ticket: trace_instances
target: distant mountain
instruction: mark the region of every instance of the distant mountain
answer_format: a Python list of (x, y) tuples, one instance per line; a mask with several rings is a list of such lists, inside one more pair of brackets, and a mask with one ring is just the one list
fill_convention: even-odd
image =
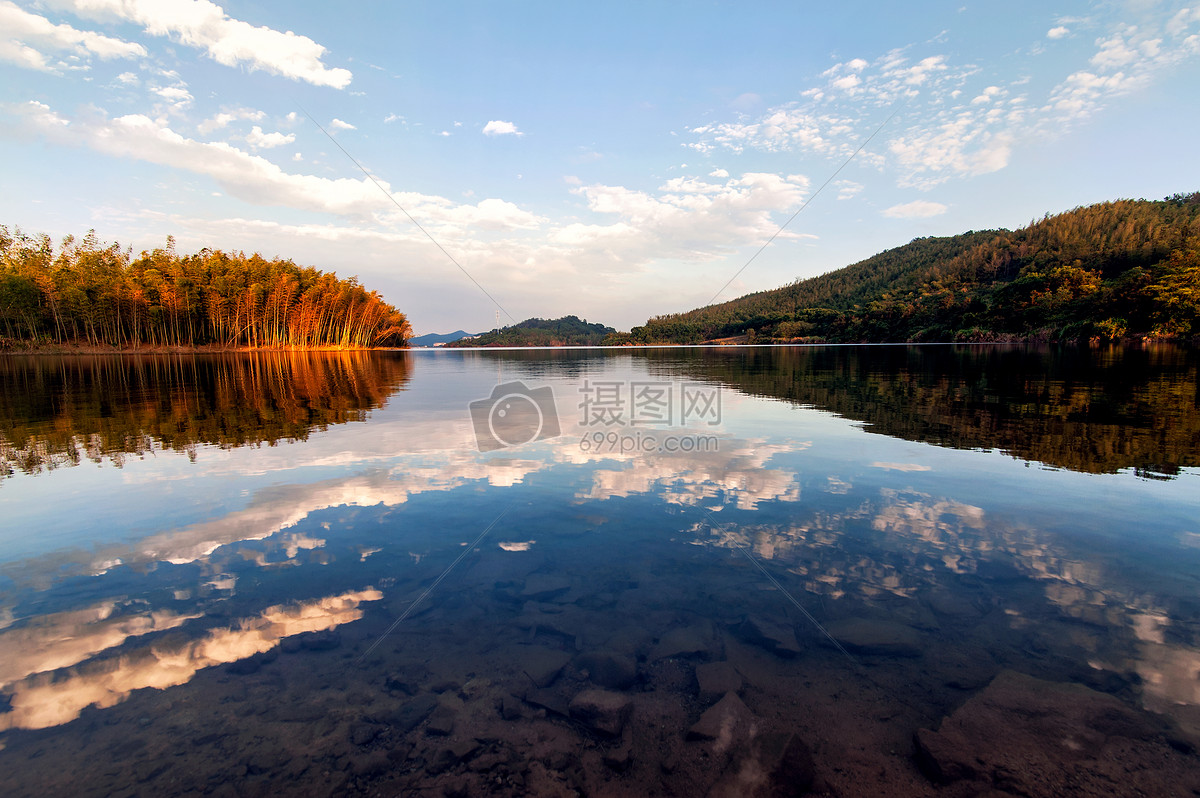
[(532, 318), (512, 326), (484, 333), (468, 340), (458, 340), (446, 345), (453, 347), (502, 346), (524, 347), (533, 346), (577, 346), (598, 345), (608, 336), (615, 333), (615, 329), (601, 324), (591, 324), (573, 315), (551, 320)]
[(458, 330), (448, 334), (443, 334), (431, 333), (409, 339), (409, 347), (431, 347), (437, 344), (444, 344), (466, 338), (473, 335), (462, 330)]
[(1170, 196), (1163, 201), (1121, 200), (1084, 207), (1036, 220), (1023, 229), (974, 231), (955, 236), (920, 238), (847, 267), (769, 291), (759, 292), (696, 310), (653, 317), (645, 325), (610, 337), (607, 344), (786, 341), (835, 342), (1047, 340), (1110, 339), (1133, 335), (1200, 337), (1200, 194)]

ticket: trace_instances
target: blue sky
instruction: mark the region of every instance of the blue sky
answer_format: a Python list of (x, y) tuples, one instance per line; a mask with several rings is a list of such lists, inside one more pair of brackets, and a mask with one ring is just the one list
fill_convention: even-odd
[(916, 237), (1025, 224), (1042, 214), (1109, 199), (1199, 190), (1200, 2), (829, 4), (783, 3), (280, 3), (185, 0), (0, 0), (0, 223), (57, 237), (94, 228), (102, 239), (149, 250), (174, 234), (181, 252), (205, 247), (260, 252), (358, 277), (408, 314), (418, 333), (493, 327), (496, 307), (305, 114), (311, 114), (504, 309), (503, 321), (574, 314), (625, 329), (655, 315), (705, 305), (807, 199), (812, 202), (720, 296), (721, 300), (835, 269)]

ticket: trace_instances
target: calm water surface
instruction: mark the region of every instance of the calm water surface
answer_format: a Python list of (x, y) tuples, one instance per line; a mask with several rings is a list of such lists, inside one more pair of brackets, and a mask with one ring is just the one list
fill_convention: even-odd
[(406, 794), (673, 795), (929, 795), (1180, 794), (1200, 789), (1200, 356), (1187, 350), (900, 346), (205, 356), (0, 358), (0, 792), (6, 795)]

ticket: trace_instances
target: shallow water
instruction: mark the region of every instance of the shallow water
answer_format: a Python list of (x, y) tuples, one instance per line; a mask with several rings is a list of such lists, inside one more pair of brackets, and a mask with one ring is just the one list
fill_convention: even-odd
[(1200, 404), (1197, 353), (1166, 347), (1132, 349), (900, 346), (407, 353), (0, 359), (0, 788), (6, 795), (375, 794), (748, 794), (785, 785), (836, 795), (935, 794), (939, 781), (1024, 794), (1184, 793), (1200, 787)]

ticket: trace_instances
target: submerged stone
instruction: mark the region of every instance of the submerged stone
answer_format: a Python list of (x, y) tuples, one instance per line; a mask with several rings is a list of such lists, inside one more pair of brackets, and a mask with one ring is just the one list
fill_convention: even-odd
[(794, 656), (800, 653), (801, 649), (796, 639), (794, 627), (790, 624), (786, 624), (751, 616), (744, 621), (739, 628), (740, 635), (749, 642), (753, 643), (781, 656)]
[(341, 645), (341, 634), (335, 630), (325, 630), (314, 632), (309, 632), (297, 636), (302, 648), (313, 651), (325, 651), (334, 649)]
[(620, 735), (632, 712), (632, 703), (629, 698), (621, 694), (605, 690), (589, 689), (578, 694), (571, 701), (569, 707), (570, 716), (579, 721), (592, 730), (604, 736), (615, 737)]
[(352, 743), (357, 746), (365, 746), (374, 740), (382, 731), (382, 727), (378, 725), (369, 723), (357, 723), (351, 726), (349, 736)]
[(521, 670), (533, 683), (537, 688), (544, 688), (549, 686), (557, 679), (563, 668), (570, 660), (570, 655), (565, 652), (553, 649), (536, 646), (524, 646), (517, 649)]
[(562, 576), (546, 574), (532, 574), (526, 579), (520, 594), (522, 598), (538, 601), (545, 601), (569, 591), (572, 585), (570, 580)]
[(810, 749), (796, 734), (785, 732), (773, 732), (757, 736), (737, 755), (722, 777), (708, 793), (709, 798), (781, 798), (805, 794), (812, 788), (815, 778), (815, 767)]
[(1175, 735), (1167, 721), (1079, 684), (1056, 683), (1005, 670), (987, 687), (942, 722), (938, 730), (919, 729), (914, 736), (915, 758), (921, 770), (933, 781), (943, 784), (967, 781), (982, 785), (1003, 784), (1006, 791), (1029, 796), (1071, 795), (1090, 796), (1112, 795), (1116, 784), (1124, 794), (1191, 795), (1200, 790), (1200, 771), (1193, 758), (1179, 751), (1171, 742)]
[(710, 647), (710, 631), (697, 626), (690, 626), (673, 629), (662, 636), (651, 652), (651, 658), (656, 660), (671, 657), (684, 657), (702, 654), (708, 651)]
[(524, 701), (534, 706), (564, 717), (569, 716), (569, 703), (566, 698), (556, 692), (546, 689), (535, 689), (527, 691), (524, 695)]
[(696, 666), (696, 676), (699, 687), (699, 698), (705, 702), (711, 702), (729, 693), (736, 693), (742, 689), (742, 678), (731, 663), (722, 660), (722, 662), (704, 663)]
[(729, 692), (721, 700), (704, 712), (698, 721), (687, 731), (687, 740), (713, 740), (715, 753), (723, 753), (749, 740), (755, 734), (757, 723), (755, 716), (735, 693)]
[(430, 716), (426, 728), (427, 733), (436, 736), (449, 736), (454, 730), (456, 717), (454, 711), (444, 706), (439, 706)]
[(595, 652), (582, 655), (578, 660), (579, 667), (588, 671), (590, 681), (602, 687), (617, 689), (623, 689), (632, 685), (637, 678), (637, 665), (633, 658), (627, 656), (602, 652)]
[(922, 637), (914, 628), (901, 624), (881, 620), (856, 618), (836, 621), (828, 625), (827, 630), (831, 636), (851, 652), (860, 654), (911, 657), (918, 657), (923, 653)]
[(438, 703), (435, 697), (429, 694), (422, 694), (402, 704), (388, 719), (389, 723), (402, 734), (406, 734), (411, 731), (428, 717), (437, 708)]

